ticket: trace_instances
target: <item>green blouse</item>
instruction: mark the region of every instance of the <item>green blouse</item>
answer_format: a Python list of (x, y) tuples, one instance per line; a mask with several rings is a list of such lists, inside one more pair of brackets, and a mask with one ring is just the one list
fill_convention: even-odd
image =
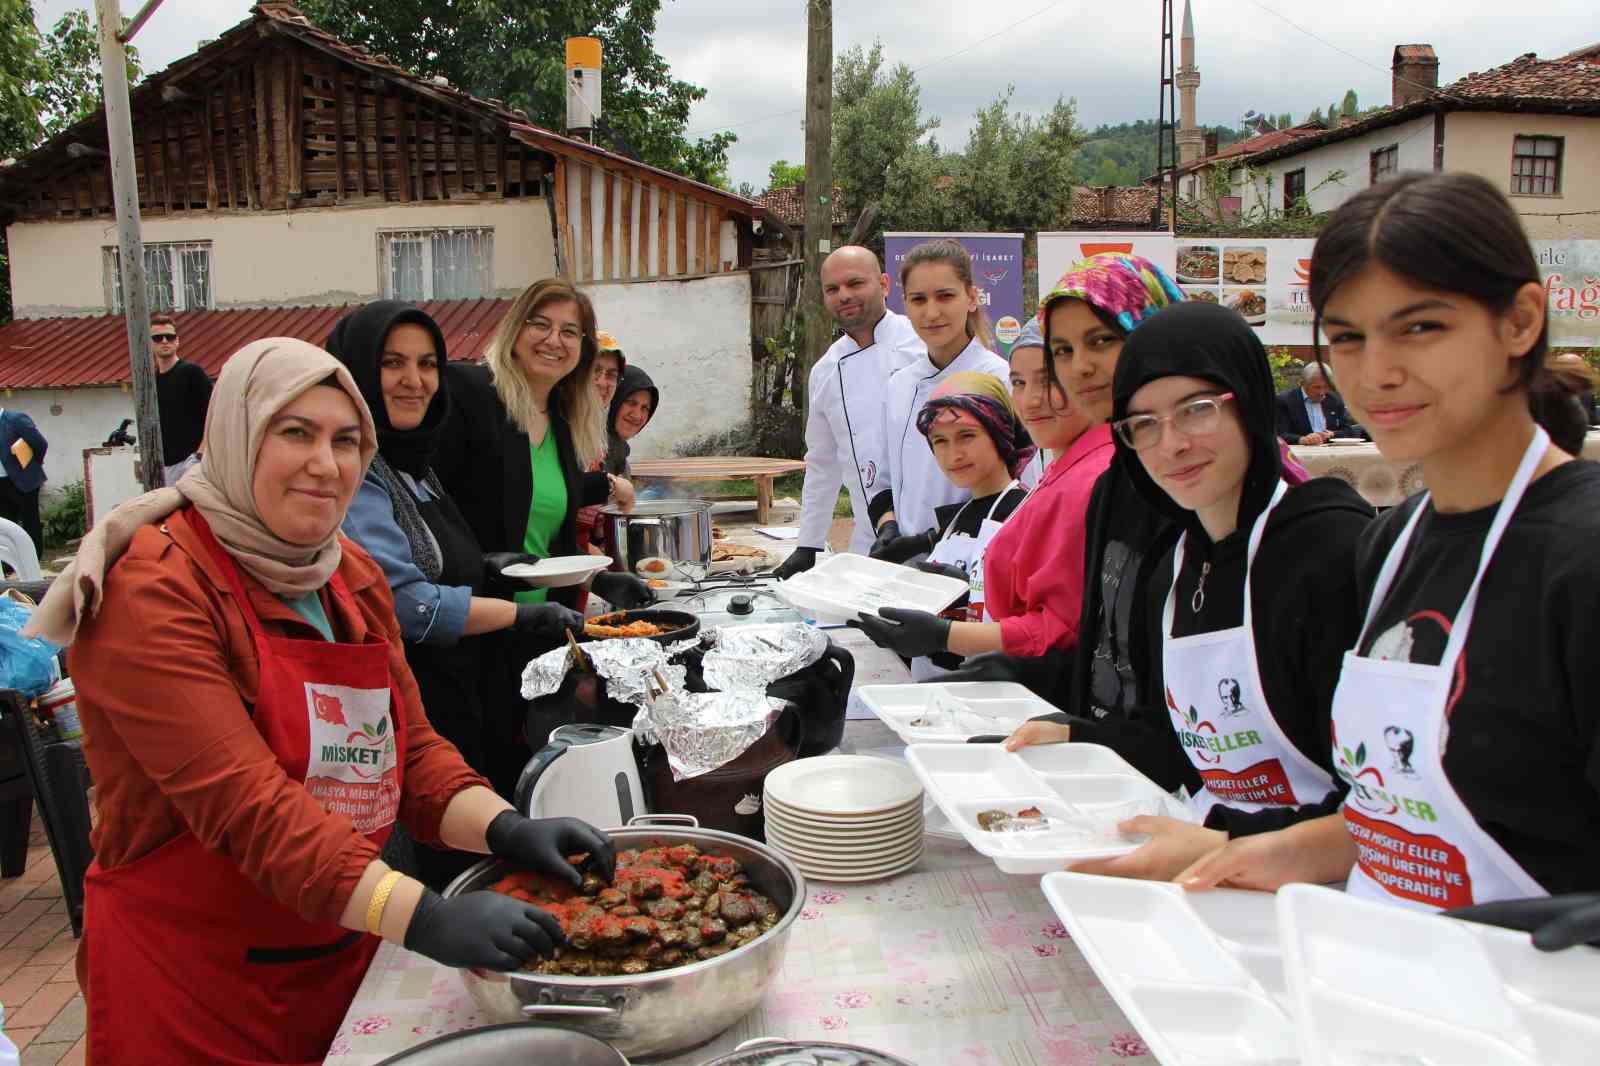
[[(524, 552), (542, 559), (550, 557), (550, 547), (566, 516), (568, 501), (566, 485), (553, 432), (547, 431), (542, 441), (535, 445), (530, 442), (532, 492), (523, 546)], [(537, 603), (547, 601), (548, 589), (528, 589), (515, 594), (515, 600), (520, 603)]]

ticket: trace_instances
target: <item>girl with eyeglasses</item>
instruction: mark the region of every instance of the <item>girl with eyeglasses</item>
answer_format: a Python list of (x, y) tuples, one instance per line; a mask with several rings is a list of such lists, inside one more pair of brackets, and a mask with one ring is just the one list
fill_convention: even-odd
[(1420, 462), (1428, 488), (1373, 524), (1357, 558), (1365, 618), (1333, 692), (1334, 756), (1349, 789), (1341, 814), (1231, 843), (1179, 876), (1191, 889), (1223, 884), (1270, 889), (1291, 881), (1347, 881), (1350, 894), (1418, 909), (1490, 904), (1488, 918), (1542, 924), (1534, 943), (1552, 948), (1600, 935), (1600, 661), (1594, 650), (1594, 604), (1600, 597), (1600, 469), (1553, 446), (1530, 408), (1530, 396), (1553, 385), (1542, 365), (1548, 343), (1545, 295), (1535, 258), (1514, 209), (1491, 183), (1471, 174), (1406, 175), (1354, 196), (1337, 211), (1318, 239), (1311, 265), (1310, 300), (1344, 397), (1390, 462)]
[[(486, 552), (492, 577), (513, 562), (578, 554), (577, 513), (581, 506), (612, 501), (631, 508), (634, 493), (628, 481), (593, 468), (604, 458), (607, 446), (602, 408), (593, 385), (593, 364), (598, 352), (596, 320), (589, 298), (562, 279), (546, 279), (531, 286), (514, 302), (487, 348), (484, 365), (451, 364), (445, 368), (453, 407), (441, 431), (434, 467), (437, 475)], [(494, 637), (501, 651), (486, 671), (485, 701), (490, 707), (517, 708), (517, 715), (500, 715), (498, 744), (487, 744), (489, 778), (508, 796), (528, 755), (521, 721), (520, 674), (527, 662), (555, 642), (513, 633)], [(654, 600), (649, 588), (632, 575), (604, 572), (593, 579), (592, 591), (617, 607), (635, 607)], [(583, 588), (530, 589), (519, 587), (513, 598), (519, 603), (557, 602), (572, 607)]]
[(1145, 501), (1183, 531), (1150, 589), (1160, 613), (1153, 656), (1161, 662), (1162, 693), (1171, 734), (1202, 782), (1190, 801), (1199, 824), (1166, 817), (1138, 817), (1123, 825), (1124, 832), (1149, 835), (1151, 841), (1127, 856), (1079, 865), (1078, 871), (1166, 880), (1233, 838), (1272, 830), (1335, 810), (1342, 792), (1328, 744), (1331, 699), (1342, 656), (1359, 631), (1355, 559), (1358, 542), (1374, 513), (1352, 486), (1337, 478), (1286, 480), (1275, 430), (1275, 393), (1266, 354), (1253, 329), (1233, 310), (1198, 301), (1169, 308), (1130, 336), (1117, 363), (1113, 385), (1114, 465)]

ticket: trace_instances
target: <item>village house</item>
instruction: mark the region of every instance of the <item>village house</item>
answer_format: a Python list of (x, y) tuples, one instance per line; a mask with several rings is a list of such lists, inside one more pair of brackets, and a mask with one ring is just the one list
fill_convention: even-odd
[[(248, 340), (282, 334), (320, 343), (349, 305), (384, 297), (420, 302), (440, 321), (454, 359), (477, 359), (516, 294), (541, 277), (560, 274), (579, 282), (594, 302), (600, 321), (655, 378), (665, 401), (635, 452), (659, 455), (671, 441), (727, 429), (746, 418), (751, 380), (751, 266), (761, 208), (741, 197), (532, 124), (525, 113), (460, 91), (439, 78), (421, 78), (313, 26), (289, 3), (253, 7), (249, 19), (143, 82), (130, 94), (151, 308), (176, 313), (184, 355), (214, 376), (227, 356)], [(98, 112), (0, 171), (0, 222), (6, 225), (16, 320), (0, 328), (0, 403), (31, 415), (51, 444), (45, 470), (57, 486), (83, 477), (82, 450), (98, 445), (133, 410), (104, 115)]]
[(1440, 89), (1437, 57), (1429, 44), (1397, 45), (1392, 54), (1392, 101), (1389, 106), (1326, 128), (1309, 125), (1265, 134), (1199, 160), (1179, 173), (1179, 196), (1207, 205), (1210, 175), (1224, 167), (1228, 173), (1225, 194), (1210, 199), (1219, 215), (1283, 213), (1305, 206), (1314, 214), (1330, 211), (1361, 190), (1403, 171), (1460, 171), (1480, 174), (1509, 195), (1531, 238), (1551, 240), (1600, 237), (1600, 187), (1591, 178), (1600, 168), (1600, 45), (1548, 61), (1529, 53), (1493, 70), (1470, 74)]

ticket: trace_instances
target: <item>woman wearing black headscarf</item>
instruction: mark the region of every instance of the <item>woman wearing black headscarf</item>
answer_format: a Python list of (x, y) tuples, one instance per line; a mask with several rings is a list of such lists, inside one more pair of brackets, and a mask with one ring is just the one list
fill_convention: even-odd
[[(417, 680), (425, 710), (436, 731), (456, 745), (469, 765), (481, 773), (487, 772), (482, 643), (474, 636), (509, 629), (558, 639), (565, 627), (582, 624), (578, 613), (555, 602), (522, 604), (481, 594), (505, 564), (532, 558), (503, 553), (485, 557), (472, 531), (429, 466), (450, 406), (448, 388), (440, 370), (447, 353), (440, 327), (421, 309), (391, 300), (369, 304), (339, 321), (326, 346), (350, 371), (374, 416), (379, 447), (343, 522), (343, 530), (379, 562), (392, 589), (409, 665)], [(461, 867), (454, 857), (420, 851), (418, 858), (430, 883)]]
[(1191, 803), (1203, 827), (1168, 818), (1137, 818), (1124, 826), (1128, 832), (1150, 834), (1152, 842), (1128, 856), (1076, 867), (1087, 872), (1168, 880), (1231, 837), (1271, 830), (1336, 809), (1344, 790), (1331, 758), (1331, 700), (1344, 654), (1360, 632), (1355, 549), (1374, 512), (1349, 484), (1336, 478), (1287, 481), (1275, 432), (1273, 386), (1267, 357), (1254, 331), (1236, 311), (1197, 301), (1174, 306), (1155, 316), (1126, 341), (1112, 384), (1115, 463), (1144, 500), (1184, 531), (1160, 570), (1164, 606), (1157, 631), (1166, 707), (1175, 737), (1204, 784)]

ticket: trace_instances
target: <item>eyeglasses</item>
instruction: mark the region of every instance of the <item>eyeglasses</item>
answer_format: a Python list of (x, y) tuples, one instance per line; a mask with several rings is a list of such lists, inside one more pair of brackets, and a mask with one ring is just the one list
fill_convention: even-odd
[[(554, 323), (540, 315), (526, 321), (524, 328), (531, 330), (536, 340), (545, 340), (555, 329)], [(559, 332), (559, 337), (562, 343), (569, 348), (580, 346), (584, 335), (582, 330), (574, 325), (562, 326)]]
[(170, 334), (151, 334), (152, 343), (158, 344), (169, 343), (174, 343), (179, 339), (176, 333)]
[(1203, 435), (1215, 430), (1223, 403), (1234, 400), (1236, 394), (1228, 392), (1217, 395), (1193, 399), (1178, 405), (1169, 416), (1159, 416), (1144, 414), (1133, 415), (1113, 423), (1114, 430), (1125, 444), (1137, 451), (1147, 450), (1159, 444), (1163, 437), (1165, 424), (1170, 422), (1176, 430), (1185, 436)]
[(594, 381), (602, 383), (610, 382), (613, 383), (620, 381), (620, 373), (616, 368), (608, 366), (602, 366), (597, 364), (594, 370)]

